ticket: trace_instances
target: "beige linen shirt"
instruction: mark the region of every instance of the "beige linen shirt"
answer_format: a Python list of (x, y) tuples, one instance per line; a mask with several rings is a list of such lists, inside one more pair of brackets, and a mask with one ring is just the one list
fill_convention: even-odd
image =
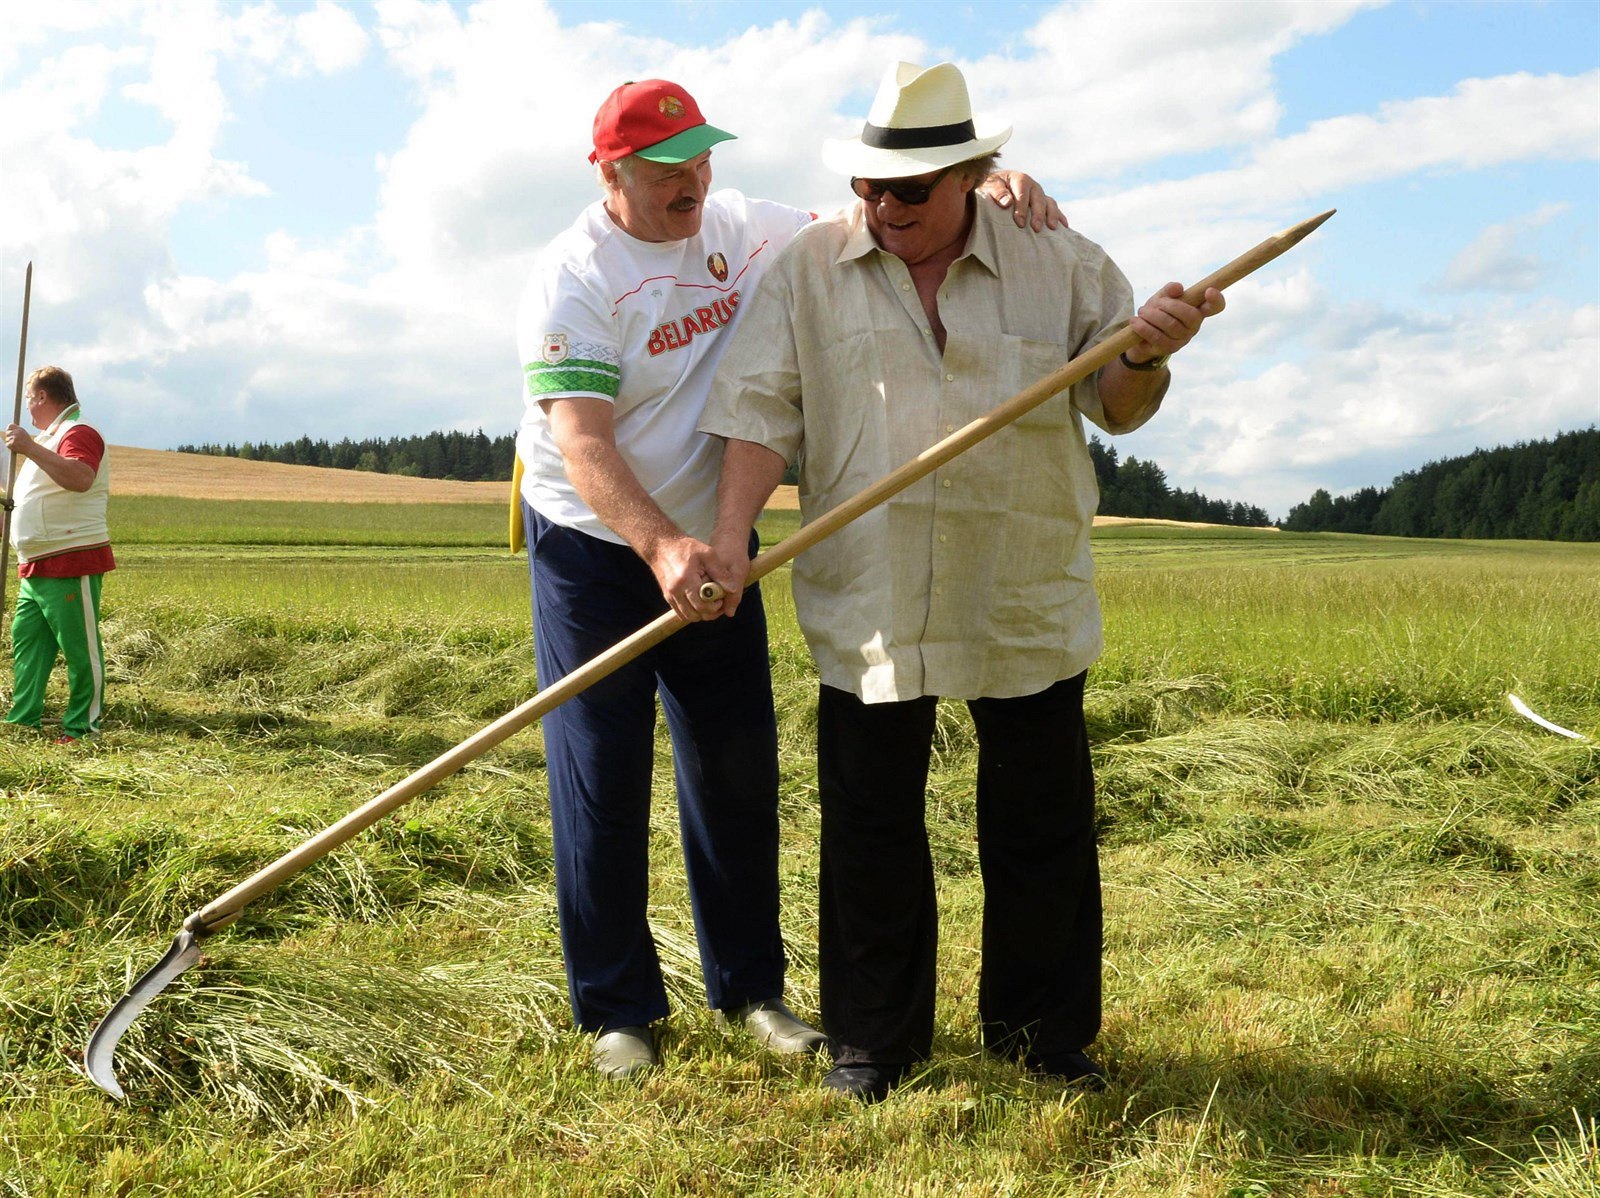
[[(1037, 234), (1017, 228), (1008, 212), (980, 201), (964, 255), (952, 264), (938, 298), (947, 338), (942, 358), (905, 263), (875, 245), (860, 207), (802, 230), (762, 281), (716, 377), (700, 426), (704, 432), (763, 444), (798, 466), (802, 518), (811, 521), (1122, 327), (1133, 313), (1129, 283), (1098, 245), (1067, 229)], [(1093, 585), (1089, 534), (1099, 495), (1080, 416), (1113, 434), (1140, 426), (1159, 406), (1160, 396), (1123, 425), (1106, 420), (1092, 375), (802, 554), (792, 570), (796, 611), (824, 683), (874, 703), (936, 695), (960, 698), (1026, 696), (1088, 668), (1102, 648), (1101, 618)]]

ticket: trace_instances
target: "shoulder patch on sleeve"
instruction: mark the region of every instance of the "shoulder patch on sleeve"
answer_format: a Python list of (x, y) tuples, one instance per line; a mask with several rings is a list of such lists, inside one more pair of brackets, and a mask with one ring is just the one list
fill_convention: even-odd
[(577, 392), (597, 394), (615, 399), (620, 385), (620, 355), (615, 347), (584, 342), (570, 342), (565, 334), (548, 334), (542, 339), (540, 359), (527, 363), (524, 367), (528, 396), (533, 397)]

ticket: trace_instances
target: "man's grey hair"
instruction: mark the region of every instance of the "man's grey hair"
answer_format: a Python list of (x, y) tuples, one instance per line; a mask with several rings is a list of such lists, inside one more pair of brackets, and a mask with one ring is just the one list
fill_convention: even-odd
[[(610, 161), (610, 165), (614, 168), (618, 181), (625, 184), (632, 181), (633, 175), (637, 168), (637, 159), (635, 155), (629, 155), (620, 159)], [(610, 189), (603, 168), (605, 162), (596, 162), (596, 171), (597, 179), (603, 189)]]
[(979, 184), (997, 169), (997, 165), (1001, 156), (1000, 151), (996, 150), (984, 155), (956, 164), (964, 178), (970, 179), (974, 184)]

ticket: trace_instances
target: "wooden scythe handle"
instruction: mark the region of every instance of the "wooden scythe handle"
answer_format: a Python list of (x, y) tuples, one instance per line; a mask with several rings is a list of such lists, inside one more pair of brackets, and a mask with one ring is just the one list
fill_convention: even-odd
[[(590, 661), (273, 862), (189, 917), (183, 926), (199, 938), (234, 921), (244, 907), (551, 710), (687, 625), (670, 611)], [(861, 493), (842, 503), (751, 562), (749, 581), (759, 579), (1079, 380), (1141, 341), (1129, 328), (1080, 355), (987, 414), (939, 442)], [(1288, 250), (1334, 214), (1333, 209), (1272, 236), (1184, 292), (1185, 301), (1198, 306), (1209, 288), (1225, 289)], [(707, 601), (717, 597), (701, 589)]]
[[(11, 531), (12, 501), (18, 467), (18, 454), (8, 451), (8, 475), (4, 497), (3, 518), (0, 522), (0, 626), (8, 627), (4, 618), (7, 577), (9, 569), (9, 539)], [(32, 261), (26, 266), (24, 301), (22, 315), (13, 423), (20, 424), (22, 408), (31, 293)], [(0, 627), (0, 635), (4, 634), (4, 628)]]
[(676, 614), (669, 611), (500, 718), (276, 860), (187, 918), (183, 926), (200, 937), (231, 923), (248, 903), (267, 893), (399, 807), (457, 771), (526, 726), (686, 626)]

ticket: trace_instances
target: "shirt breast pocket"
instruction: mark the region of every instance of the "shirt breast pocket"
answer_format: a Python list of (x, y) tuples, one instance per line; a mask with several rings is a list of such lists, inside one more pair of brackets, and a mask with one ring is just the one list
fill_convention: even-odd
[[(1003, 334), (1006, 374), (1011, 382), (1010, 395), (1015, 395), (1044, 379), (1071, 360), (1070, 346)], [(1042, 432), (1060, 431), (1072, 426), (1071, 390), (1069, 389), (1050, 397), (1018, 420), (1017, 424), (1020, 429)]]

